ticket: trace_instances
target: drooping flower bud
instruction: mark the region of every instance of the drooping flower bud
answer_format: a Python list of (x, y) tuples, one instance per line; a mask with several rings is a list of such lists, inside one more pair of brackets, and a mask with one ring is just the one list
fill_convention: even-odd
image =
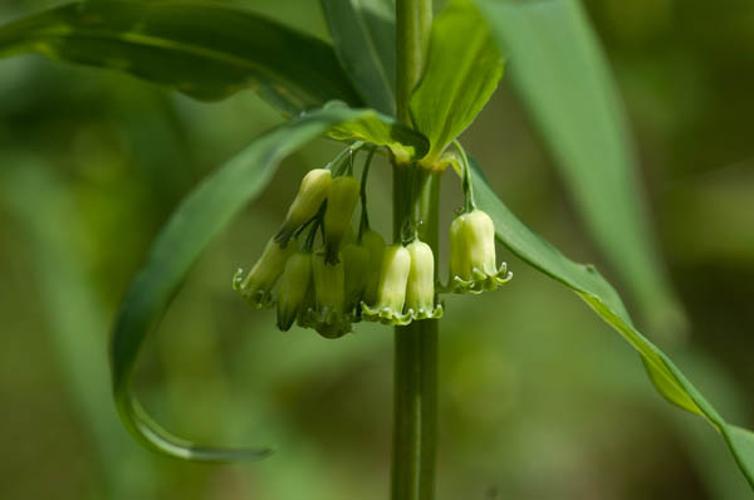
[(417, 239), (406, 246), (411, 258), (411, 263), (406, 292), (406, 311), (415, 320), (442, 317), (443, 311), (442, 305), (435, 305), (435, 290), (434, 257), (432, 248), (427, 244)]
[(407, 284), (411, 266), (411, 256), (408, 250), (403, 246), (399, 244), (389, 246), (385, 248), (378, 287), (376, 302), (371, 304), (362, 303), (363, 318), (372, 321), (377, 321), (387, 324), (404, 325), (410, 323), (412, 315), (403, 313), (406, 296)]
[(342, 240), (351, 224), (352, 214), (359, 200), (360, 184), (353, 176), (348, 175), (337, 177), (331, 181), (327, 194), (328, 204), (324, 220), (325, 243), (327, 263), (335, 263), (338, 259), (338, 254)]
[(380, 279), (383, 258), (386, 246), (383, 237), (378, 233), (370, 229), (363, 232), (361, 239), (361, 244), (368, 252), (368, 267), (366, 279), (365, 302), (369, 304), (374, 304), (377, 300), (377, 292)]
[(470, 293), (475, 294), (487, 290), (494, 290), (499, 286), (508, 282), (512, 276), (504, 262), (498, 269), (496, 261), (495, 236), (494, 222), (485, 212), (477, 209), (459, 216), (452, 222), (450, 229), (450, 281), (447, 288), (454, 293)]
[(324, 254), (315, 254), (312, 261), (315, 294), (314, 309), (307, 311), (307, 317), (304, 323), (316, 329), (318, 333), (327, 338), (337, 338), (351, 331), (351, 316), (345, 312), (345, 276), (343, 263), (327, 264)]
[(252, 305), (258, 308), (268, 307), (273, 304), (272, 289), (285, 267), (286, 261), (293, 252), (292, 245), (284, 248), (272, 238), (267, 244), (261, 256), (245, 277), (242, 269), (238, 270), (233, 279), (233, 288)]
[(301, 181), (298, 192), (293, 202), (290, 206), (285, 221), (276, 236), (276, 241), (285, 246), (292, 235), (299, 227), (316, 215), (327, 195), (332, 179), (330, 171), (326, 169), (313, 169), (306, 174)]
[(280, 330), (285, 331), (289, 330), (304, 305), (312, 280), (312, 255), (307, 252), (297, 252), (289, 257), (280, 280), (277, 303), (277, 325)]
[(345, 278), (346, 310), (351, 311), (358, 305), (364, 296), (366, 289), (369, 272), (369, 252), (365, 246), (354, 243), (349, 243), (343, 247), (341, 253), (344, 269)]

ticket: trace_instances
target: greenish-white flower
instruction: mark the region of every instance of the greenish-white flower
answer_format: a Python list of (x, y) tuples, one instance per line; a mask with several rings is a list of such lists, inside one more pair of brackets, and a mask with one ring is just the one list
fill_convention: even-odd
[(411, 262), (406, 291), (406, 311), (413, 320), (417, 320), (442, 317), (443, 311), (442, 305), (436, 304), (435, 289), (435, 264), (433, 251), (429, 245), (416, 239), (406, 246), (411, 258)]
[(447, 290), (456, 293), (470, 293), (474, 294), (492, 290), (508, 282), (512, 276), (504, 262), (498, 267), (496, 261), (495, 234), (494, 221), (483, 211), (476, 209), (470, 212), (462, 214), (455, 218), (450, 227), (450, 275)]
[(251, 305), (258, 308), (269, 307), (274, 303), (272, 292), (273, 287), (283, 271), (287, 260), (294, 250), (292, 245), (283, 247), (272, 238), (267, 244), (261, 256), (245, 277), (242, 269), (238, 270), (233, 279), (233, 288)]
[(302, 316), (301, 324), (314, 329), (323, 336), (327, 338), (338, 338), (351, 331), (351, 315), (346, 311), (345, 294), (345, 277), (344, 266), (342, 262), (331, 264), (327, 262), (323, 253), (317, 253), (312, 258), (312, 262), (314, 286), (314, 303)]
[(312, 169), (304, 176), (301, 182), (296, 196), (288, 211), (285, 221), (276, 236), (276, 240), (285, 246), (295, 231), (302, 225), (314, 217), (327, 197), (332, 180), (331, 172), (327, 169)]
[(312, 276), (312, 257), (310, 252), (299, 252), (295, 253), (288, 258), (284, 271), (280, 279), (277, 302), (277, 325), (280, 330), (285, 331), (289, 330), (299, 314), (305, 306), (305, 302), (311, 286)]
[(361, 236), (361, 245), (367, 250), (369, 261), (366, 276), (366, 287), (364, 295), (364, 301), (369, 304), (374, 304), (377, 300), (377, 294), (381, 273), (382, 263), (386, 245), (382, 235), (370, 229), (363, 232)]
[(327, 261), (332, 264), (338, 260), (338, 254), (343, 238), (350, 227), (353, 213), (359, 199), (360, 189), (360, 184), (353, 176), (347, 175), (334, 178), (329, 187), (327, 194), (327, 207), (324, 219), (324, 229)]
[(345, 279), (346, 311), (352, 311), (360, 303), (364, 296), (366, 289), (369, 272), (369, 252), (365, 246), (355, 243), (349, 243), (344, 246), (341, 252), (341, 255), (344, 268)]
[(386, 324), (403, 325), (410, 323), (412, 318), (410, 314), (405, 314), (404, 309), (408, 280), (411, 267), (411, 256), (409, 252), (404, 246), (398, 244), (386, 247), (384, 252), (381, 269), (376, 301), (370, 304), (365, 302), (362, 303), (362, 314), (365, 319), (372, 321), (378, 321)]

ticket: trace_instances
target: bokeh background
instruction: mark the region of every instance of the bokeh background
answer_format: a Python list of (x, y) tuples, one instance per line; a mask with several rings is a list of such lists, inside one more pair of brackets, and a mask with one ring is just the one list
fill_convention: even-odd
[[(366, 325), (339, 341), (327, 341), (308, 331), (276, 332), (272, 314), (252, 311), (230, 290), (230, 278), (237, 267), (250, 265), (280, 221), (302, 173), (326, 160), (336, 150), (326, 142), (316, 143), (286, 161), (270, 187), (205, 253), (147, 348), (139, 368), (138, 388), (148, 407), (167, 427), (203, 443), (272, 444), (278, 451), (270, 460), (250, 465), (198, 465), (157, 457), (139, 448), (119, 425), (111, 400), (106, 352), (109, 331), (117, 305), (161, 225), (191, 187), (256, 135), (279, 122), (276, 113), (249, 91), (217, 104), (200, 103), (110, 71), (69, 66), (32, 56), (0, 61), (0, 459), (0, 499), (378, 500), (388, 496), (391, 407), (392, 336), (389, 329)], [(721, 442), (704, 423), (667, 405), (648, 383), (637, 356), (571, 293), (504, 253), (517, 277), (505, 290), (475, 298), (449, 298), (441, 332), (439, 498), (556, 500), (705, 499), (739, 500), (752, 497)], [(589, 0), (586, 6), (606, 49), (628, 110), (642, 166), (640, 173), (661, 252), (692, 325), (684, 338), (649, 332), (736, 423), (754, 425), (754, 124), (754, 3), (747, 0)], [(463, 138), (508, 204), (530, 225), (577, 260), (594, 262), (610, 276), (615, 276), (590, 241), (536, 131), (505, 80), (491, 103)], [(239, 3), (326, 38), (317, 2), (248, 0)], [(372, 213), (387, 214), (390, 177), (386, 164), (375, 169)], [(2, 0), (0, 22), (58, 2)], [(458, 200), (457, 188), (447, 189), (445, 222)], [(377, 216), (377, 226), (387, 232), (387, 218)]]

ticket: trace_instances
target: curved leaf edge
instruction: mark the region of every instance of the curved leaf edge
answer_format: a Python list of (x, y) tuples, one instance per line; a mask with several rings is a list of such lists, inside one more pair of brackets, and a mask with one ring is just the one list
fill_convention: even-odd
[[(202, 101), (214, 101), (223, 99), (243, 89), (250, 89), (287, 116), (318, 107), (333, 99), (343, 100), (354, 106), (362, 106), (363, 102), (347, 76), (331, 45), (323, 40), (247, 9), (192, 0), (173, 0), (169, 2), (151, 2), (143, 0), (110, 0), (106, 2), (74, 1), (41, 10), (0, 25), (0, 58), (30, 53), (35, 53), (53, 60), (115, 70), (175, 90)], [(169, 16), (178, 9), (193, 9), (194, 17), (171, 15), (184, 21), (197, 18), (202, 22), (212, 16), (247, 24), (246, 30), (252, 33), (261, 29), (271, 32), (310, 54), (306, 68), (318, 70), (308, 75), (316, 77), (316, 81), (306, 83), (293, 75), (290, 68), (284, 64), (274, 67), (267, 61), (263, 63), (248, 52), (244, 55), (227, 47), (220, 49), (194, 40), (149, 34), (141, 31), (154, 16)], [(219, 79), (211, 84), (172, 77), (167, 79), (154, 69), (147, 69), (116, 54), (96, 54), (96, 49), (89, 53), (66, 54), (66, 41), (88, 43), (92, 41), (126, 44), (153, 50), (173, 50), (180, 55), (204, 58), (204, 63), (223, 63), (228, 69), (224, 84)], [(132, 23), (127, 31), (122, 30), (124, 23)], [(112, 24), (118, 25), (119, 31), (113, 29)]]
[[(238, 213), (268, 185), (280, 161), (304, 145), (336, 126), (376, 116), (372, 109), (361, 110), (329, 105), (291, 120), (258, 137), (239, 154), (207, 177), (183, 200), (155, 239), (145, 263), (132, 282), (120, 306), (112, 333), (110, 347), (113, 394), (121, 420), (133, 436), (150, 450), (176, 458), (210, 462), (226, 462), (242, 460), (258, 460), (269, 456), (272, 451), (270, 447), (242, 448), (228, 448), (201, 446), (168, 432), (151, 418), (132, 393), (132, 378), (141, 347), (148, 334), (156, 329), (190, 269), (211, 240), (221, 232)], [(389, 118), (377, 114), (381, 119), (391, 122)]]
[[(687, 333), (687, 319), (658, 254), (650, 226), (642, 216), (647, 207), (645, 197), (636, 183), (637, 163), (626, 121), (626, 114), (604, 51), (581, 2), (570, 0), (555, 0), (548, 2), (523, 2), (476, 0), (501, 48), (513, 62), (512, 86), (553, 155), (554, 163), (571, 195), (590, 234), (637, 302), (638, 311), (648, 324), (650, 331), (665, 332), (666, 339), (676, 339)], [(579, 110), (579, 98), (590, 102), (586, 109), (581, 106), (581, 114), (588, 117), (593, 129), (591, 133), (582, 133), (589, 127), (574, 121), (574, 104)], [(618, 214), (605, 217), (605, 193)], [(577, 76), (578, 85), (572, 77), (558, 81), (558, 72)], [(546, 64), (547, 55), (558, 60), (553, 64)], [(615, 237), (615, 230), (626, 236), (625, 241)], [(603, 163), (597, 170), (589, 158)]]
[(593, 266), (578, 264), (568, 259), (556, 248), (526, 227), (503, 203), (493, 191), (476, 161), (471, 159), (474, 176), (473, 180), (479, 206), (490, 214), (495, 223), (498, 240), (517, 256), (532, 267), (574, 291), (601, 319), (618, 332), (625, 341), (634, 348), (641, 357), (649, 377), (658, 392), (670, 402), (687, 411), (703, 418), (720, 433), (750, 486), (754, 491), (754, 434), (750, 431), (728, 423), (662, 350), (653, 344), (635, 328), (617, 292)]

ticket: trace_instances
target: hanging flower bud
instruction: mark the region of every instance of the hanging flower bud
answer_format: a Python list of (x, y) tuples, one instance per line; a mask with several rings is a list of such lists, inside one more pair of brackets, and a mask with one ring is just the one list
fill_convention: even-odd
[(337, 177), (331, 181), (327, 194), (328, 204), (324, 220), (324, 225), (326, 252), (326, 259), (328, 263), (335, 263), (338, 259), (338, 254), (342, 240), (351, 224), (352, 215), (358, 201), (360, 192), (360, 184), (352, 175)]
[(447, 288), (454, 293), (469, 293), (476, 294), (486, 290), (494, 290), (499, 286), (508, 282), (512, 277), (504, 262), (498, 269), (496, 262), (495, 235), (494, 223), (491, 218), (483, 211), (476, 209), (470, 212), (465, 213), (455, 218), (450, 227), (450, 281)]
[(371, 304), (362, 303), (362, 313), (364, 318), (371, 321), (378, 321), (386, 324), (403, 325), (411, 323), (411, 315), (403, 313), (408, 279), (411, 266), (411, 256), (408, 250), (401, 245), (392, 245), (385, 248), (378, 287), (377, 292), (377, 299), (375, 303)]
[(324, 254), (315, 254), (312, 261), (315, 297), (314, 302), (314, 307), (308, 311), (302, 323), (313, 328), (325, 338), (337, 338), (351, 331), (351, 317), (345, 312), (345, 276), (343, 263), (338, 263), (333, 265), (326, 262)]
[(289, 257), (280, 280), (277, 303), (277, 325), (280, 330), (285, 331), (289, 330), (304, 305), (312, 280), (312, 255), (307, 252), (297, 252)]
[(385, 242), (382, 235), (370, 229), (363, 232), (361, 239), (361, 243), (368, 253), (368, 265), (366, 275), (366, 288), (364, 296), (365, 303), (374, 304), (377, 300), (377, 293), (381, 272), (383, 258), (385, 250)]
[(344, 269), (345, 278), (346, 310), (351, 311), (358, 305), (364, 296), (366, 289), (369, 272), (369, 252), (363, 245), (359, 245), (355, 243), (346, 244), (341, 252)]
[(301, 181), (298, 192), (292, 204), (290, 206), (286, 218), (275, 239), (280, 243), (285, 246), (292, 235), (299, 227), (316, 215), (327, 196), (328, 190), (332, 182), (331, 172), (326, 169), (313, 169), (306, 174)]
[(233, 288), (254, 307), (261, 308), (271, 306), (273, 301), (271, 290), (284, 269), (287, 259), (293, 252), (292, 245), (284, 248), (272, 238), (267, 244), (261, 256), (247, 275), (243, 278), (243, 270), (239, 269), (233, 279)]
[(435, 305), (435, 290), (434, 257), (431, 247), (427, 244), (417, 239), (406, 246), (411, 258), (411, 263), (406, 292), (406, 305), (407, 313), (411, 315), (412, 319), (417, 320), (442, 317), (443, 309), (441, 305)]

